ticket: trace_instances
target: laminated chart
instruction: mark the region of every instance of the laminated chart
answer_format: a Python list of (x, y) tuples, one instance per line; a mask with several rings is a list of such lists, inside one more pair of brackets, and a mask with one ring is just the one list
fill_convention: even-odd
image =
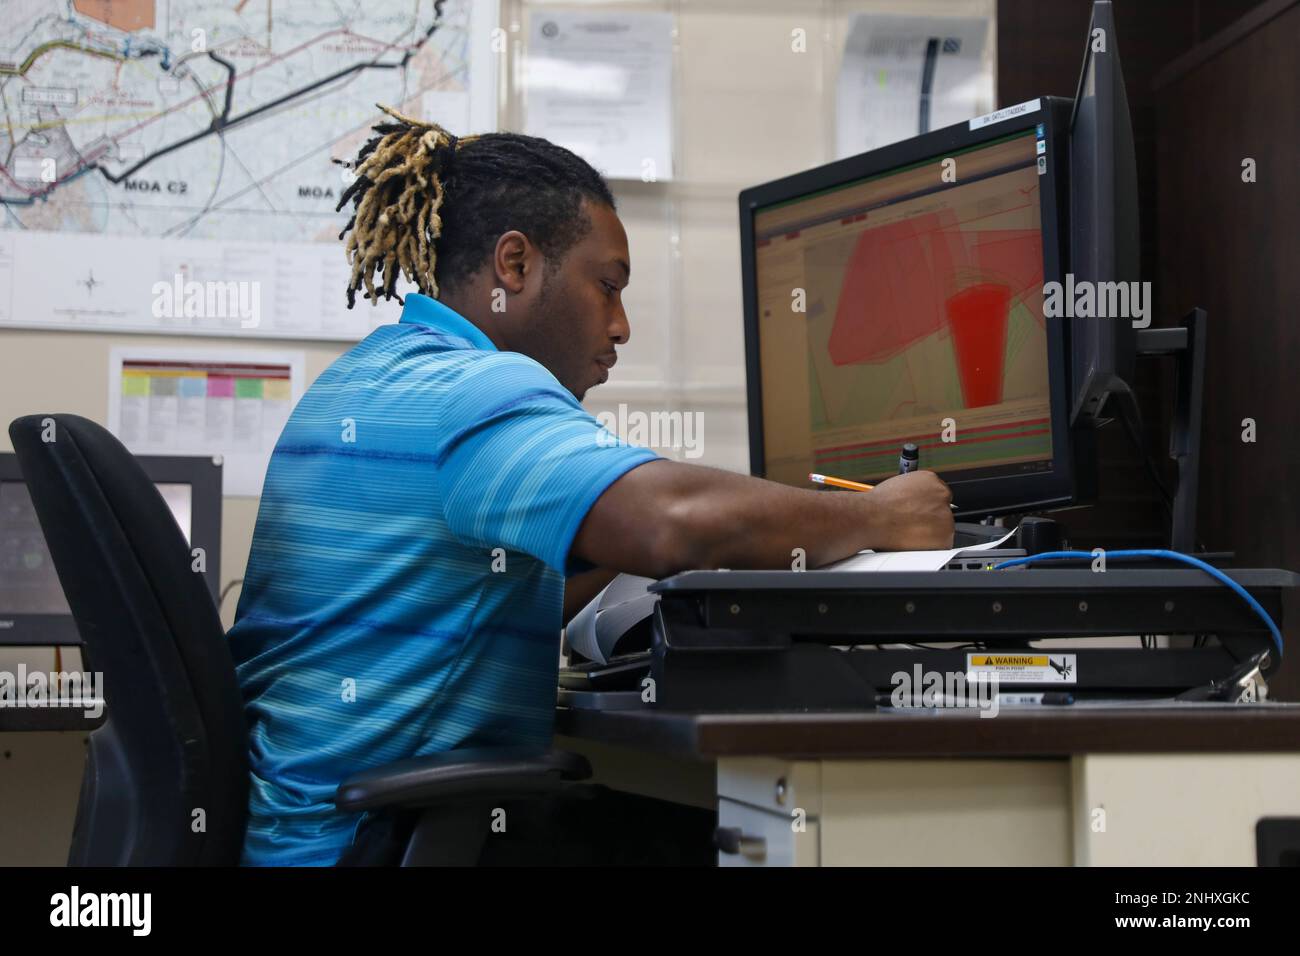
[(302, 389), (302, 354), (251, 353), (205, 354), (198, 352), (141, 354), (144, 350), (115, 349), (110, 374), (109, 427), (132, 453), (156, 455), (220, 455), (224, 462), (224, 492), (229, 495), (257, 495), (269, 456)]

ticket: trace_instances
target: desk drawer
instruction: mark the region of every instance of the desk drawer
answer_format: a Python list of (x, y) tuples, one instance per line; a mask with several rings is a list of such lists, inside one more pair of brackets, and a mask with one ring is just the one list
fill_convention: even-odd
[(819, 862), (819, 826), (815, 818), (800, 818), (797, 832), (795, 815), (769, 812), (721, 797), (718, 802), (718, 825), (720, 831), (729, 831), (732, 836), (740, 837), (727, 842), (738, 844), (731, 853), (719, 849), (718, 862), (720, 866), (817, 866)]
[(756, 808), (788, 816), (797, 807), (808, 817), (819, 817), (821, 810), (821, 763), (814, 761), (797, 761), (772, 758), (723, 758), (718, 761), (716, 790), (719, 797), (750, 805)]

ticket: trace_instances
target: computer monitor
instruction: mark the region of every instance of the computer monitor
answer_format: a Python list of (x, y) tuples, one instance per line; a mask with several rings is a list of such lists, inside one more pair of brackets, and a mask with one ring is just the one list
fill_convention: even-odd
[[(16, 456), (11, 453), (0, 453), (0, 645), (79, 645), (79, 635), (69, 609)], [(210, 457), (166, 456), (135, 456), (158, 489), (190, 545), (204, 547), (205, 579), (215, 601), (219, 589), (221, 506), (221, 466)]]
[(1076, 501), (1090, 485), (1095, 463), (1082, 460), (1069, 427), (1068, 366), (1063, 324), (1043, 317), (1044, 282), (1061, 279), (1060, 185), (1065, 147), (1062, 132), (1068, 103), (1045, 98), (750, 189), (740, 195), (751, 473), (805, 488), (813, 471), (872, 483), (897, 473), (901, 445), (917, 444), (922, 468), (934, 470), (949, 483), (961, 514), (982, 515), (1059, 507)]
[[(1094, 3), (1083, 64), (1070, 121), (1070, 238), (1067, 274), (1072, 274), (1074, 288), (1089, 283), (1096, 302), (1102, 301), (1098, 290), (1114, 287), (1102, 284), (1137, 282), (1140, 274), (1139, 218), (1136, 161), (1132, 130), (1111, 2), (1100, 0)], [(1095, 425), (1101, 423), (1109, 396), (1122, 398), (1121, 412), (1133, 401), (1129, 385), (1135, 372), (1136, 334), (1131, 315), (1070, 317), (1071, 387), (1071, 423), (1078, 425)]]

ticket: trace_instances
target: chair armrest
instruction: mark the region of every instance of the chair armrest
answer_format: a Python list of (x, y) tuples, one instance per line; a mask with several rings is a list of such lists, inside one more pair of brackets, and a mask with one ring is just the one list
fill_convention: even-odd
[(520, 748), (470, 748), (437, 753), (401, 761), (359, 773), (345, 780), (338, 788), (334, 800), (339, 809), (348, 812), (400, 808), (419, 808), (451, 798), (506, 798), (554, 792), (570, 781), (587, 779), (592, 774), (588, 761), (580, 755), (560, 751), (542, 752)]

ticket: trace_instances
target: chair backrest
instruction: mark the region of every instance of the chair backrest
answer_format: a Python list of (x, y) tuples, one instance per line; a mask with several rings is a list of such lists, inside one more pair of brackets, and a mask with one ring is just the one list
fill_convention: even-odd
[(102, 673), (107, 722), (91, 734), (69, 865), (233, 865), (239, 861), (247, 816), (248, 734), (234, 668), (217, 610), (202, 575), (193, 571), (192, 551), (158, 490), (124, 446), (106, 429), (80, 416), (56, 414), (21, 417), (8, 430), (61, 584), (84, 645), (85, 669)]

